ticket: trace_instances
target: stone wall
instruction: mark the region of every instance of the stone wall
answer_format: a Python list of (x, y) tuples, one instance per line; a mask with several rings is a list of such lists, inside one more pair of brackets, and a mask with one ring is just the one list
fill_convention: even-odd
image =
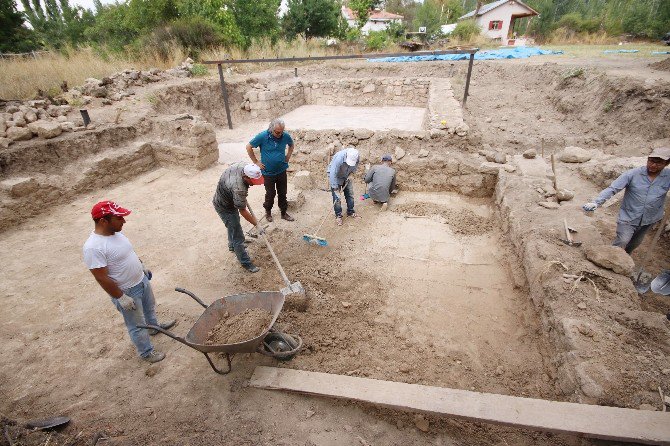
[(241, 108), (249, 113), (251, 119), (272, 119), (289, 112), (294, 109), (306, 104), (303, 84), (298, 81), (290, 81), (285, 83), (270, 85), (257, 83), (244, 93)]
[(326, 187), (326, 169), (332, 154), (348, 146), (354, 146), (359, 150), (361, 158), (359, 169), (356, 175), (362, 178), (365, 164), (374, 164), (379, 163), (383, 154), (392, 153), (394, 160), (394, 166), (398, 171), (398, 183), (404, 190), (423, 191), (451, 191), (474, 197), (486, 197), (492, 195), (495, 187), (497, 173), (480, 172), (481, 161), (478, 157), (464, 152), (462, 148), (463, 140), (450, 138), (447, 136), (431, 137), (430, 132), (375, 132), (365, 129), (346, 129), (327, 131), (296, 131), (291, 133), (297, 147), (291, 160), (291, 171), (308, 170), (322, 187)]
[(371, 106), (402, 106), (425, 107), (428, 101), (430, 79), (422, 78), (389, 78), (377, 77), (372, 78), (308, 81), (304, 82), (305, 99), (308, 104), (323, 105)]

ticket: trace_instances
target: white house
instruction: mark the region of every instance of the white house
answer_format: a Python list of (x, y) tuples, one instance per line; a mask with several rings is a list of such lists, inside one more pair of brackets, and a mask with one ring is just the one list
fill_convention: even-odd
[[(521, 45), (525, 43), (525, 39), (515, 38), (514, 31), (514, 22), (519, 18), (536, 16), (540, 14), (519, 0), (499, 0), (482, 6), (478, 12), (475, 22), (482, 30), (482, 35), (492, 39), (499, 39), (503, 45)], [(459, 18), (459, 20), (470, 19), (474, 17), (475, 11), (472, 11), (467, 14)]]
[[(367, 35), (369, 31), (383, 31), (388, 27), (390, 23), (402, 23), (403, 16), (395, 14), (382, 10), (375, 10), (370, 11), (369, 18), (365, 24), (361, 29), (362, 34)], [(349, 8), (345, 6), (342, 6), (342, 14), (350, 27), (357, 27), (357, 14)]]

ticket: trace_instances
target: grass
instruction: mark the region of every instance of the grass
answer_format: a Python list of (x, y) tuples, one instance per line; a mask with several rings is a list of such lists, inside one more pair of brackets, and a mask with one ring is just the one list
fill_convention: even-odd
[(143, 55), (143, 59), (137, 60), (119, 56), (102, 57), (90, 48), (77, 50), (70, 50), (67, 55), (59, 53), (47, 53), (35, 58), (0, 59), (0, 99), (8, 100), (15, 99), (29, 99), (35, 97), (38, 89), (46, 92), (59, 94), (62, 81), (67, 81), (70, 88), (83, 84), (84, 80), (91, 77), (100, 78), (128, 68), (145, 69), (154, 67), (161, 68), (168, 68), (176, 66), (187, 57), (180, 50), (176, 49), (170, 60), (164, 61), (150, 52)]

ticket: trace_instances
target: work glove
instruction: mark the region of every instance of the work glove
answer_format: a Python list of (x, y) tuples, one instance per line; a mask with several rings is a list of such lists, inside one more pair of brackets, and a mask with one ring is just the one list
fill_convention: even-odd
[(597, 204), (593, 202), (591, 202), (584, 204), (582, 207), (583, 210), (588, 212), (592, 212), (596, 210), (598, 206)]
[(118, 301), (122, 308), (127, 311), (131, 311), (136, 309), (135, 303), (133, 299), (129, 296), (128, 296), (124, 294), (122, 296), (118, 298)]

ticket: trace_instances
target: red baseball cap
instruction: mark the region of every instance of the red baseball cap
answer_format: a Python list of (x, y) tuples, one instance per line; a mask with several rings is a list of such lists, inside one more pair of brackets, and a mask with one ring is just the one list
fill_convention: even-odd
[(92, 209), (91, 212), (93, 219), (98, 219), (103, 217), (107, 215), (122, 216), (126, 216), (130, 214), (131, 210), (123, 208), (114, 202), (108, 200), (106, 201), (102, 201), (95, 204)]

